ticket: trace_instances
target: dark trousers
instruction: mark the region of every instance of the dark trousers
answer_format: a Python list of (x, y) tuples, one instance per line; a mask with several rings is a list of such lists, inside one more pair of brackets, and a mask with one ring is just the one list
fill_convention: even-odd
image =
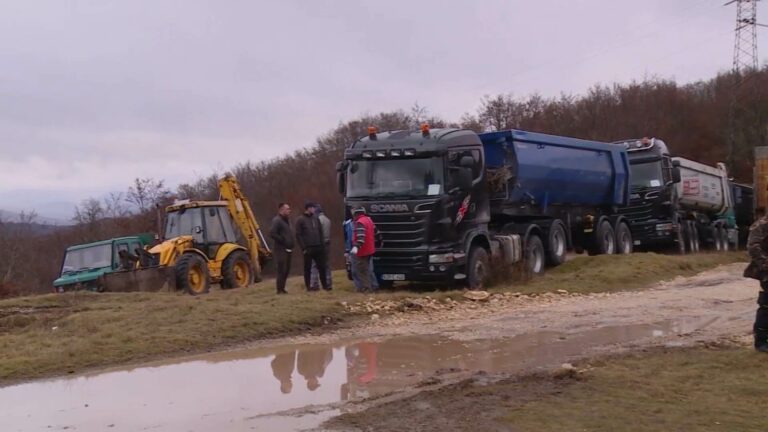
[(311, 277), (312, 263), (314, 262), (319, 274), (320, 281), (324, 290), (330, 290), (327, 277), (326, 268), (326, 254), (323, 246), (312, 246), (305, 249), (304, 254), (304, 272), (305, 286), (308, 291), (312, 291), (311, 284)]
[(755, 346), (768, 345), (768, 281), (761, 282), (761, 290), (758, 296), (757, 302), (758, 304), (755, 321), (753, 329)]
[(369, 292), (373, 291), (371, 280), (371, 267), (370, 263), (372, 258), (372, 256), (361, 257), (357, 256), (353, 258), (353, 263), (359, 283), (359, 290), (362, 292)]
[(291, 262), (291, 253), (282, 248), (278, 247), (274, 251), (274, 257), (276, 264), (276, 283), (277, 293), (284, 293), (286, 292), (285, 288), (287, 279), (290, 272)]

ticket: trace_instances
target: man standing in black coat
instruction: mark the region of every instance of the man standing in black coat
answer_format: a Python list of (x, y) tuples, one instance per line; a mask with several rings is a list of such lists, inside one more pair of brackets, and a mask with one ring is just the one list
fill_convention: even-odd
[(297, 242), (303, 253), (304, 257), (304, 274), (305, 284), (307, 291), (313, 291), (310, 285), (312, 264), (313, 260), (317, 268), (323, 289), (329, 291), (330, 287), (328, 283), (326, 272), (326, 254), (322, 227), (320, 222), (315, 213), (317, 205), (308, 201), (305, 205), (305, 212), (297, 221), (295, 227)]
[(278, 206), (278, 214), (273, 218), (270, 229), (270, 236), (274, 242), (273, 254), (276, 264), (276, 276), (277, 294), (285, 294), (286, 281), (290, 272), (292, 250), (294, 247), (294, 235), (289, 220), (291, 209), (287, 203), (280, 203)]

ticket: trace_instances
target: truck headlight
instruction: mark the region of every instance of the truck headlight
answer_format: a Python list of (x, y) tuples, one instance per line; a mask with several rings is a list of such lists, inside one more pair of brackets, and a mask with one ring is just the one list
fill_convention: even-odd
[(454, 254), (452, 253), (448, 253), (444, 254), (441, 254), (429, 255), (429, 263), (431, 264), (442, 263), (449, 263), (454, 261)]
[(656, 231), (669, 231), (673, 230), (673, 224), (671, 223), (667, 223), (663, 224), (657, 224), (655, 227)]

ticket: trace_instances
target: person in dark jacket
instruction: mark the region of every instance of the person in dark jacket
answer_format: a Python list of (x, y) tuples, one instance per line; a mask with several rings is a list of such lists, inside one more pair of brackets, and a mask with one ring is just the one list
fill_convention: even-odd
[(278, 214), (273, 218), (270, 229), (270, 236), (274, 243), (273, 253), (276, 264), (276, 280), (277, 294), (286, 294), (285, 288), (287, 279), (290, 272), (292, 251), (294, 247), (294, 235), (289, 220), (291, 209), (287, 203), (280, 203), (278, 206)]
[(768, 216), (762, 215), (750, 228), (747, 244), (747, 248), (751, 261), (744, 273), (745, 277), (752, 278), (760, 281), (761, 290), (758, 295), (757, 301), (758, 307), (753, 328), (754, 336), (754, 346), (757, 351), (768, 353)]
[(326, 273), (326, 254), (324, 242), (322, 226), (319, 220), (315, 214), (316, 205), (310, 201), (305, 204), (305, 213), (296, 221), (296, 240), (303, 253), (304, 259), (304, 272), (305, 286), (308, 291), (313, 291), (310, 284), (312, 263), (314, 262), (318, 270), (320, 281), (324, 290), (330, 290)]

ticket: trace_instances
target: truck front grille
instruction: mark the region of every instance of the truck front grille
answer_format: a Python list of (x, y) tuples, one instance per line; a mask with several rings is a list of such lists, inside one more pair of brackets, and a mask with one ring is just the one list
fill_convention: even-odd
[(428, 233), (426, 227), (426, 215), (414, 214), (375, 214), (371, 216), (373, 221), (382, 235), (383, 241), (383, 245), (379, 250), (398, 249), (409, 249), (416, 248), (426, 243), (428, 238)]

